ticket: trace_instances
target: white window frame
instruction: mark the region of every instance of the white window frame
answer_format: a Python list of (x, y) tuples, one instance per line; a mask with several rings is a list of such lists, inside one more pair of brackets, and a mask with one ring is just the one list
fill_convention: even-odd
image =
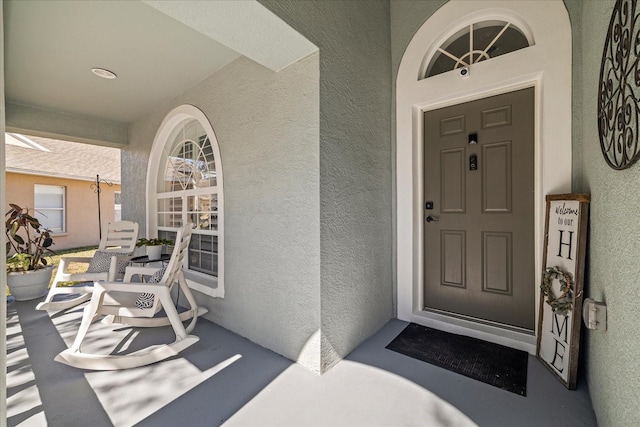
[[(463, 25), (459, 29), (451, 28), (447, 34), (453, 30), (455, 31), (435, 49), (432, 48), (427, 54), (421, 66), (421, 79), (428, 78), (435, 76), (430, 74), (437, 52), (448, 57), (455, 62), (453, 70), (463, 67), (468, 67), (474, 64), (482, 61), (494, 59), (488, 55), (489, 49), (499, 41), (508, 28), (516, 29), (527, 41), (527, 46), (505, 53), (511, 53), (515, 51), (529, 47), (536, 44), (530, 29), (521, 19), (517, 24), (513, 19), (505, 20), (499, 20), (489, 20), (475, 21), (467, 25)], [(474, 49), (474, 32), (478, 27), (487, 26), (487, 25), (502, 26), (502, 28), (483, 50)], [(469, 45), (468, 49), (462, 57), (458, 58), (449, 51), (449, 45), (457, 39), (466, 36), (469, 41)], [(520, 29), (519, 25), (526, 25)]]
[[(35, 216), (37, 219), (39, 215), (46, 215), (46, 211), (61, 211), (62, 215), (61, 216), (62, 220), (61, 229), (50, 229), (52, 234), (61, 234), (66, 233), (66, 187), (57, 185), (34, 184), (34, 206)], [(38, 205), (37, 194), (43, 193), (37, 191), (38, 187), (47, 188), (52, 188), (61, 189), (62, 197), (62, 206), (59, 208), (43, 208)]]
[(146, 182), (147, 229), (150, 236), (156, 236), (159, 229), (167, 229), (158, 226), (157, 213), (158, 199), (166, 197), (167, 193), (158, 193), (157, 182), (159, 168), (164, 166), (164, 148), (167, 143), (174, 143), (169, 138), (176, 127), (185, 120), (196, 119), (208, 135), (213, 152), (216, 169), (216, 186), (193, 190), (183, 190), (180, 195), (184, 197), (201, 194), (217, 194), (218, 200), (218, 224), (217, 231), (194, 230), (194, 233), (206, 235), (218, 235), (218, 277), (212, 276), (192, 270), (186, 269), (186, 279), (190, 288), (212, 297), (224, 298), (224, 204), (222, 163), (217, 138), (213, 129), (205, 114), (195, 106), (186, 104), (177, 107), (168, 113), (157, 131), (151, 150)]
[(116, 199), (117, 199), (119, 194), (120, 199), (121, 201), (121, 191), (115, 191), (114, 194), (114, 221), (119, 221), (122, 219), (121, 216), (121, 207), (122, 207), (121, 203), (116, 203)]

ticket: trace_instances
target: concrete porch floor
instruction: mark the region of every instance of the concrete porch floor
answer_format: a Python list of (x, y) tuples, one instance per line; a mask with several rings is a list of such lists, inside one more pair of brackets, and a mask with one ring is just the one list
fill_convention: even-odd
[[(529, 356), (527, 397), (520, 396), (385, 349), (386, 345), (407, 325), (404, 321), (392, 320), (322, 377), (211, 322), (200, 320), (194, 332), (201, 340), (176, 358), (142, 368), (113, 372), (95, 372), (76, 369), (53, 361), (54, 356), (72, 342), (81, 316), (81, 309), (58, 313), (35, 312), (36, 301), (8, 303), (7, 334), (8, 355), (7, 390), (7, 425), (12, 426), (172, 426), (406, 426), (597, 426), (585, 382), (580, 378), (577, 390), (569, 391), (534, 357)], [(97, 349), (117, 342), (121, 346), (145, 346), (149, 340), (170, 338), (169, 330), (144, 335), (130, 329), (98, 326), (98, 336), (109, 337), (86, 344)]]

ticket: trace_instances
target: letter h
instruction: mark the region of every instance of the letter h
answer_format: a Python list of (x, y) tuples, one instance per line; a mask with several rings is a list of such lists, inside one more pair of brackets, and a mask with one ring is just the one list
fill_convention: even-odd
[(563, 234), (564, 230), (559, 230), (560, 235), (558, 256), (563, 258), (562, 253), (562, 249), (563, 245), (568, 247), (568, 254), (567, 259), (572, 260), (571, 255), (572, 243), (574, 231), (569, 231), (569, 242), (567, 243), (563, 242)]

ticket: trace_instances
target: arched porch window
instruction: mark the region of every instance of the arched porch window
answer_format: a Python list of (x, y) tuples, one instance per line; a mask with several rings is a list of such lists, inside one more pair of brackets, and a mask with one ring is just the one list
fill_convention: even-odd
[(173, 110), (164, 121), (157, 135), (154, 144), (148, 177), (149, 193), (149, 229), (152, 235), (157, 234), (160, 238), (173, 239), (178, 228), (185, 223), (190, 223), (194, 229), (189, 250), (188, 264), (184, 274), (191, 287), (212, 296), (223, 296), (223, 214), (222, 171), (219, 148), (214, 132), (205, 115), (195, 107), (186, 105)]

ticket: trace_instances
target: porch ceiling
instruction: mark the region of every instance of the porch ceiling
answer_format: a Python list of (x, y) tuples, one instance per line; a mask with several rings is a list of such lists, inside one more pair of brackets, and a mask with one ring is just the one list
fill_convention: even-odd
[[(192, 87), (241, 55), (247, 56), (276, 71), (309, 53), (316, 48), (257, 2), (183, 2), (177, 5), (138, 1), (115, 2), (107, 1), (30, 1), (4, 0), (3, 5), (5, 56), (5, 99), (10, 103), (126, 124), (133, 122)], [(92, 67), (106, 68), (119, 76), (114, 80), (103, 79), (91, 74)], [(269, 62), (254, 57), (255, 52), (269, 51)]]

